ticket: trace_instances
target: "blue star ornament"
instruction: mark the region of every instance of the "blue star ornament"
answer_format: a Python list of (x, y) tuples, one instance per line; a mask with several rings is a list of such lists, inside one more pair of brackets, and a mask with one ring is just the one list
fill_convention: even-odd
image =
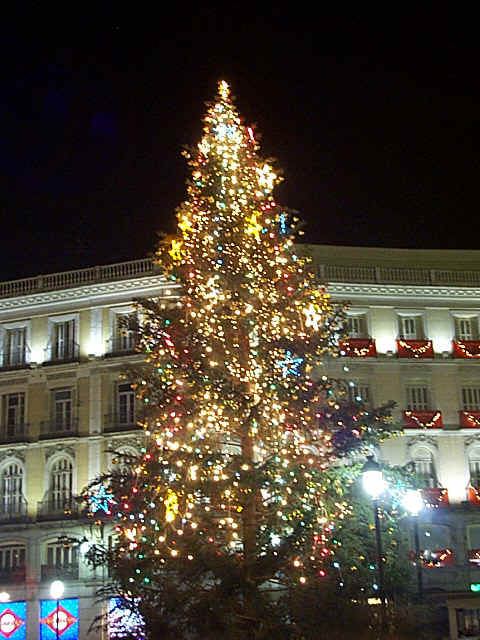
[(293, 353), (288, 349), (285, 353), (285, 360), (278, 361), (278, 365), (282, 368), (282, 375), (284, 379), (290, 374), (297, 376), (301, 375), (299, 369), (304, 360), (304, 357), (293, 357)]
[(91, 513), (95, 514), (99, 511), (104, 511), (107, 515), (111, 515), (110, 507), (114, 502), (114, 494), (108, 493), (104, 486), (102, 485), (95, 494), (90, 494), (89, 498), (90, 508)]

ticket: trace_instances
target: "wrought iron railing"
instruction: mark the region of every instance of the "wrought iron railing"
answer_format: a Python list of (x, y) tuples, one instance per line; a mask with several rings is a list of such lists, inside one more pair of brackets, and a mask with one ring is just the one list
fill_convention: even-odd
[(51, 495), (42, 501), (38, 502), (37, 515), (37, 519), (41, 519), (45, 520), (50, 519), (67, 519), (77, 517), (79, 513), (79, 504), (73, 496), (65, 496), (63, 499), (61, 496)]
[(18, 424), (14, 424), (0, 425), (0, 443), (19, 442), (24, 442), (29, 440), (29, 424), (23, 423)]
[(136, 352), (136, 348), (139, 342), (139, 336), (138, 332), (129, 331), (124, 334), (113, 335), (107, 342), (105, 355), (108, 356), (123, 355)]
[(53, 364), (74, 362), (79, 360), (79, 352), (80, 354), (79, 345), (73, 341), (69, 341), (64, 343), (51, 343), (46, 347), (44, 364)]
[(0, 583), (7, 584), (24, 584), (26, 576), (26, 566), (18, 566), (8, 569), (0, 569)]
[(128, 431), (130, 430), (141, 429), (137, 422), (137, 419), (134, 415), (133, 417), (120, 415), (119, 413), (113, 413), (111, 414), (106, 414), (104, 417), (104, 432)]
[(79, 576), (79, 564), (59, 565), (50, 565), (41, 565), (41, 580), (46, 581), (58, 579), (65, 580), (78, 580)]
[(21, 369), (29, 367), (30, 359), (30, 350), (27, 345), (23, 345), (22, 347), (7, 349), (0, 353), (0, 370), (12, 370)]
[(0, 522), (24, 520), (28, 517), (28, 504), (25, 498), (13, 496), (14, 497), (0, 495)]
[(78, 434), (78, 418), (71, 417), (70, 419), (62, 421), (53, 420), (49, 421), (42, 421), (40, 424), (40, 439), (56, 438), (61, 437), (66, 437)]

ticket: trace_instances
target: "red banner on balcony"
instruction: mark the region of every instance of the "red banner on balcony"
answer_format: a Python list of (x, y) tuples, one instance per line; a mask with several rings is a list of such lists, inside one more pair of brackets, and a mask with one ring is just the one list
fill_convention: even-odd
[(470, 504), (475, 505), (480, 505), (480, 489), (473, 487), (469, 487), (468, 493), (469, 499)]
[(431, 551), (424, 551), (421, 555), (421, 560), (423, 568), (434, 568), (443, 567), (454, 566), (455, 562), (455, 556), (453, 550), (446, 548), (448, 549), (442, 549)]
[(449, 504), (448, 489), (435, 487), (436, 488), (424, 488), (421, 490), (423, 499), (426, 506), (428, 508), (434, 509), (443, 507), (447, 507)]
[(407, 410), (403, 412), (405, 423), (405, 428), (412, 428), (431, 429), (440, 428), (443, 426), (442, 415), (440, 411), (417, 411)]
[(469, 549), (468, 554), (469, 562), (477, 566), (480, 566), (480, 549)]
[(399, 358), (433, 358), (434, 354), (433, 345), (431, 340), (409, 340), (399, 339), (397, 342), (397, 353)]
[(459, 412), (460, 416), (460, 426), (463, 428), (480, 428), (480, 411), (468, 411), (464, 410)]
[(350, 338), (346, 340), (340, 341), (340, 347), (343, 353), (341, 354), (350, 357), (376, 357), (377, 354), (375, 340), (370, 338), (362, 339), (364, 338)]
[(476, 359), (480, 358), (480, 341), (475, 340), (457, 341), (453, 340), (453, 357), (458, 358), (471, 358)]

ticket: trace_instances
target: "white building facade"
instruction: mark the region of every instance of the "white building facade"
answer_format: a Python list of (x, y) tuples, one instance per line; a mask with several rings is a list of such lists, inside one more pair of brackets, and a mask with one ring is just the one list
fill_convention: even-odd
[[(80, 540), (97, 541), (102, 534), (107, 545), (108, 531), (96, 526), (79, 512), (75, 496), (112, 461), (107, 449), (140, 452), (144, 434), (136, 425), (135, 397), (126, 380), (120, 376), (127, 364), (137, 361), (134, 299), (157, 296), (172, 305), (181, 294), (177, 286), (167, 281), (149, 259), (130, 262), (8, 282), (0, 285), (0, 600), (0, 630), (23, 624), (27, 640), (36, 640), (56, 605), (49, 596), (50, 581), (59, 577), (65, 584), (65, 609), (70, 612), (70, 629), (83, 638), (98, 611), (94, 595), (104, 576), (86, 566), (79, 550)], [(449, 602), (451, 640), (456, 640), (462, 631), (480, 636), (480, 598), (473, 590), (480, 581), (480, 258), (477, 252), (395, 250), (299, 245), (298, 251), (313, 256), (313, 266), (335, 300), (348, 301), (349, 338), (343, 345), (345, 356), (331, 363), (331, 374), (341, 376), (346, 365), (360, 395), (372, 406), (395, 400), (394, 421), (405, 434), (382, 444), (380, 456), (394, 465), (413, 464), (422, 481), (427, 507), (420, 517), (420, 544), (424, 554), (424, 591)]]

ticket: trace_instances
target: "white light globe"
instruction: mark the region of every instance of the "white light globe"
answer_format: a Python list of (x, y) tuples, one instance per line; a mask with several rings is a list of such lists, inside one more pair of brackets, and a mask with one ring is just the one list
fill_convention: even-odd
[(385, 482), (381, 470), (372, 469), (364, 471), (362, 475), (363, 486), (365, 491), (374, 499), (381, 495), (385, 488)]
[(51, 583), (50, 588), (50, 594), (52, 598), (58, 600), (63, 596), (64, 590), (64, 584), (61, 580), (56, 580)]
[(424, 503), (420, 491), (412, 489), (408, 489), (403, 498), (402, 503), (405, 509), (413, 516), (417, 516), (419, 512), (423, 509)]

